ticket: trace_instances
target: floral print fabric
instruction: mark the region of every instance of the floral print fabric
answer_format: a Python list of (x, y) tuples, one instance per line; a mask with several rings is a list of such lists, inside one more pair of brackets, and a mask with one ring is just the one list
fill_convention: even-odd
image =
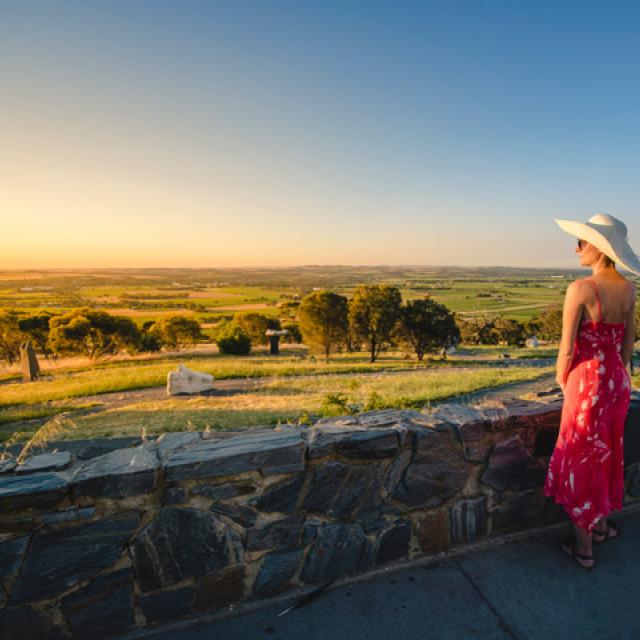
[(602, 517), (607, 516), (611, 510), (621, 510), (624, 490), (623, 432), (630, 401), (631, 387), (630, 378), (620, 356), (624, 334), (624, 324), (582, 320), (576, 338), (574, 354), (567, 380), (558, 439), (550, 460), (544, 487), (544, 494), (553, 497), (557, 503), (562, 504), (573, 522), (590, 531)]

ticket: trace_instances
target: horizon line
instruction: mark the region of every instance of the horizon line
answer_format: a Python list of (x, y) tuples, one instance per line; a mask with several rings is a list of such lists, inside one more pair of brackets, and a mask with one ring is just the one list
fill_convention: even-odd
[(553, 270), (572, 271), (587, 270), (587, 267), (563, 267), (555, 265), (545, 266), (488, 265), (450, 264), (414, 264), (392, 263), (306, 263), (308, 264), (285, 265), (240, 265), (231, 267), (227, 266), (201, 266), (197, 267), (175, 266), (129, 266), (125, 267), (107, 266), (81, 267), (26, 267), (0, 268), (0, 273), (49, 272), (88, 271), (150, 271), (171, 270), (194, 271), (219, 270), (229, 271), (234, 270), (268, 269), (277, 270), (287, 270), (299, 268), (346, 268), (350, 267), (365, 268), (433, 268), (501, 269), (536, 270)]

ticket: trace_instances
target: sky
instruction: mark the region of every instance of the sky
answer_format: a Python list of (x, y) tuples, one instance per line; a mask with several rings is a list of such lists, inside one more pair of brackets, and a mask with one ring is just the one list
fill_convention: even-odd
[(0, 268), (189, 267), (290, 266), (300, 264), (360, 264), (579, 267), (574, 240), (554, 223), (554, 218), (585, 220), (599, 211), (615, 215), (627, 223), (631, 245), (640, 253), (640, 97), (639, 4), (632, 2), (507, 1), (305, 1), (56, 1), (0, 1)]

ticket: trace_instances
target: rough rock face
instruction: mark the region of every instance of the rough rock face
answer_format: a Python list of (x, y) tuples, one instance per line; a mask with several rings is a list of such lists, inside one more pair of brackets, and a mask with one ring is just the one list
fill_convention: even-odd
[(363, 568), (371, 562), (371, 546), (361, 527), (355, 524), (334, 523), (316, 527), (312, 535), (314, 539), (305, 561), (300, 577), (303, 582), (310, 583), (324, 582)]
[(533, 459), (518, 435), (496, 444), (489, 459), (489, 465), (482, 478), (483, 482), (498, 490), (525, 490), (542, 484), (546, 471), (544, 467)]
[(175, 371), (169, 372), (167, 376), (167, 395), (171, 395), (194, 394), (212, 390), (214, 377), (212, 375), (195, 371), (188, 368), (180, 364)]
[(432, 430), (425, 430), (416, 435), (416, 445), (412, 462), (408, 465), (402, 478), (393, 492), (392, 496), (409, 508), (433, 508), (441, 505), (463, 487), (470, 472), (470, 468), (465, 462), (460, 447), (449, 434), (442, 434)]
[[(433, 410), (388, 410), (324, 419), (312, 426), (219, 433), (168, 433), (154, 441), (121, 441), (121, 447), (96, 443), (70, 444), (66, 455), (34, 458), (21, 469), (9, 463), (0, 470), (0, 638), (44, 638), (72, 640), (126, 634), (143, 625), (226, 608), (239, 603), (325, 582), (389, 563), (437, 553), (493, 535), (567, 519), (564, 510), (542, 495), (542, 482), (561, 416), (558, 400), (553, 394), (536, 402), (519, 401), (479, 407), (446, 403)], [(640, 498), (640, 439), (628, 432), (639, 424), (640, 401), (633, 401), (624, 437), (632, 461), (626, 460), (627, 499)]]
[(130, 537), (139, 524), (139, 515), (134, 512), (124, 512), (115, 516), (104, 518), (91, 523), (62, 528), (51, 532), (44, 531), (34, 537), (12, 594), (12, 604), (21, 604), (45, 598), (49, 599), (68, 590), (73, 585), (96, 576), (103, 570), (115, 563), (123, 554)]
[(198, 510), (168, 507), (161, 510), (157, 518), (137, 536), (131, 547), (133, 562), (141, 589), (145, 592), (175, 584), (189, 577), (205, 575), (240, 562), (243, 556), (243, 545), (240, 536), (234, 528), (226, 523), (217, 514), (204, 512)]

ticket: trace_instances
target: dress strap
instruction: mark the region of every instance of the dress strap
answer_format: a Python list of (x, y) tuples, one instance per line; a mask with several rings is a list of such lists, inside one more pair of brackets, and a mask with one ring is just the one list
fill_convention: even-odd
[(596, 297), (598, 305), (599, 322), (600, 321), (602, 321), (602, 314), (600, 298), (599, 294), (598, 289), (594, 281), (589, 278), (585, 279), (591, 284), (595, 292)]

